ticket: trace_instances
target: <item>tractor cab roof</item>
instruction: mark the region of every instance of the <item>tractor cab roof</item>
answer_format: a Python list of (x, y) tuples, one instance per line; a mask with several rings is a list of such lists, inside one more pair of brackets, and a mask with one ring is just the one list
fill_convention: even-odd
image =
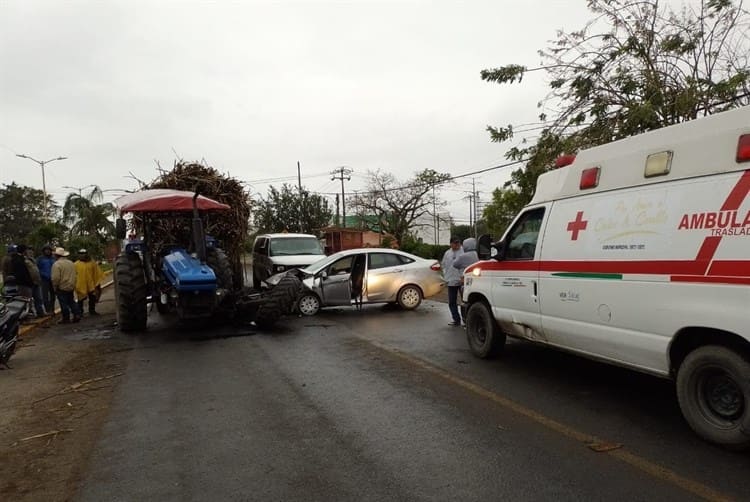
[[(194, 192), (169, 189), (151, 189), (140, 191), (117, 198), (114, 202), (120, 213), (131, 212), (187, 212), (193, 210), (193, 204)], [(230, 206), (201, 195), (196, 199), (197, 209), (201, 211), (218, 210), (229, 210)]]

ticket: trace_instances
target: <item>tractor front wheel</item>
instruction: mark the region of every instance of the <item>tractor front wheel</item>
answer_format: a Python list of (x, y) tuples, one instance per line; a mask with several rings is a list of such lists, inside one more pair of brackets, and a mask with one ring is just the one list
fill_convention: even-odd
[(259, 328), (266, 329), (272, 327), (281, 316), (290, 313), (295, 306), (301, 290), (301, 281), (297, 278), (288, 274), (280, 280), (278, 284), (265, 294), (256, 314), (255, 323)]
[(114, 274), (116, 313), (119, 328), (123, 331), (141, 331), (146, 329), (147, 319), (147, 288), (143, 265), (139, 256), (134, 253), (123, 253), (118, 256), (115, 263)]

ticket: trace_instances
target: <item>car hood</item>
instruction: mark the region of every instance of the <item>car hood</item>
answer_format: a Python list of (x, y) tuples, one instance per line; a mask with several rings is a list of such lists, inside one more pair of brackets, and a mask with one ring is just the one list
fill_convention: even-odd
[(304, 282), (306, 278), (311, 278), (312, 274), (307, 273), (302, 269), (296, 268), (281, 272), (273, 275), (267, 278), (263, 283), (270, 287), (274, 287), (280, 282), (282, 278), (288, 275), (293, 275), (297, 277)]

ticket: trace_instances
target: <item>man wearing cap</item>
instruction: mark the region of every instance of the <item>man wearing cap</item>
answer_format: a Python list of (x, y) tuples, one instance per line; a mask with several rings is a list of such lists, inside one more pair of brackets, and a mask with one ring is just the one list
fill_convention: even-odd
[(51, 269), (51, 278), (54, 290), (61, 307), (62, 315), (61, 325), (71, 323), (71, 313), (73, 317), (72, 322), (78, 322), (81, 318), (81, 312), (74, 298), (74, 292), (76, 285), (76, 270), (75, 266), (67, 257), (70, 253), (61, 247), (57, 247), (54, 252), (56, 260)]
[(98, 315), (95, 309), (101, 290), (100, 284), (103, 277), (103, 273), (97, 262), (91, 259), (86, 249), (80, 249), (78, 252), (78, 258), (75, 263), (76, 277), (76, 285), (75, 290), (78, 301), (79, 312), (83, 312), (84, 301), (88, 298), (89, 306), (89, 315)]
[(464, 253), (461, 246), (461, 241), (458, 237), (454, 236), (450, 238), (450, 248), (446, 251), (442, 260), (441, 265), (448, 288), (449, 309), (451, 314), (452, 321), (449, 325), (461, 327), (461, 319), (457, 302), (458, 294), (461, 286), (462, 272), (458, 269), (453, 267), (454, 262)]
[(54, 313), (55, 295), (51, 280), (51, 272), (52, 266), (55, 262), (55, 258), (52, 253), (52, 247), (46, 244), (42, 249), (42, 255), (39, 256), (36, 261), (41, 277), (41, 282), (42, 298), (46, 312), (50, 315)]

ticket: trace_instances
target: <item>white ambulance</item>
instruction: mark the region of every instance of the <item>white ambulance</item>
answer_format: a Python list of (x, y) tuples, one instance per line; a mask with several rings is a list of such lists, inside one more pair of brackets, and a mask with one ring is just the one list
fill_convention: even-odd
[(482, 261), (466, 269), (464, 295), (468, 346), (478, 358), (499, 353), (508, 335), (675, 380), (680, 406), (689, 425), (705, 439), (735, 449), (750, 448), (750, 106), (737, 109), (599, 146), (558, 160), (558, 168), (539, 177), (534, 198), (519, 214), (500, 241), (491, 245), (488, 235), (481, 238), (479, 248)]

